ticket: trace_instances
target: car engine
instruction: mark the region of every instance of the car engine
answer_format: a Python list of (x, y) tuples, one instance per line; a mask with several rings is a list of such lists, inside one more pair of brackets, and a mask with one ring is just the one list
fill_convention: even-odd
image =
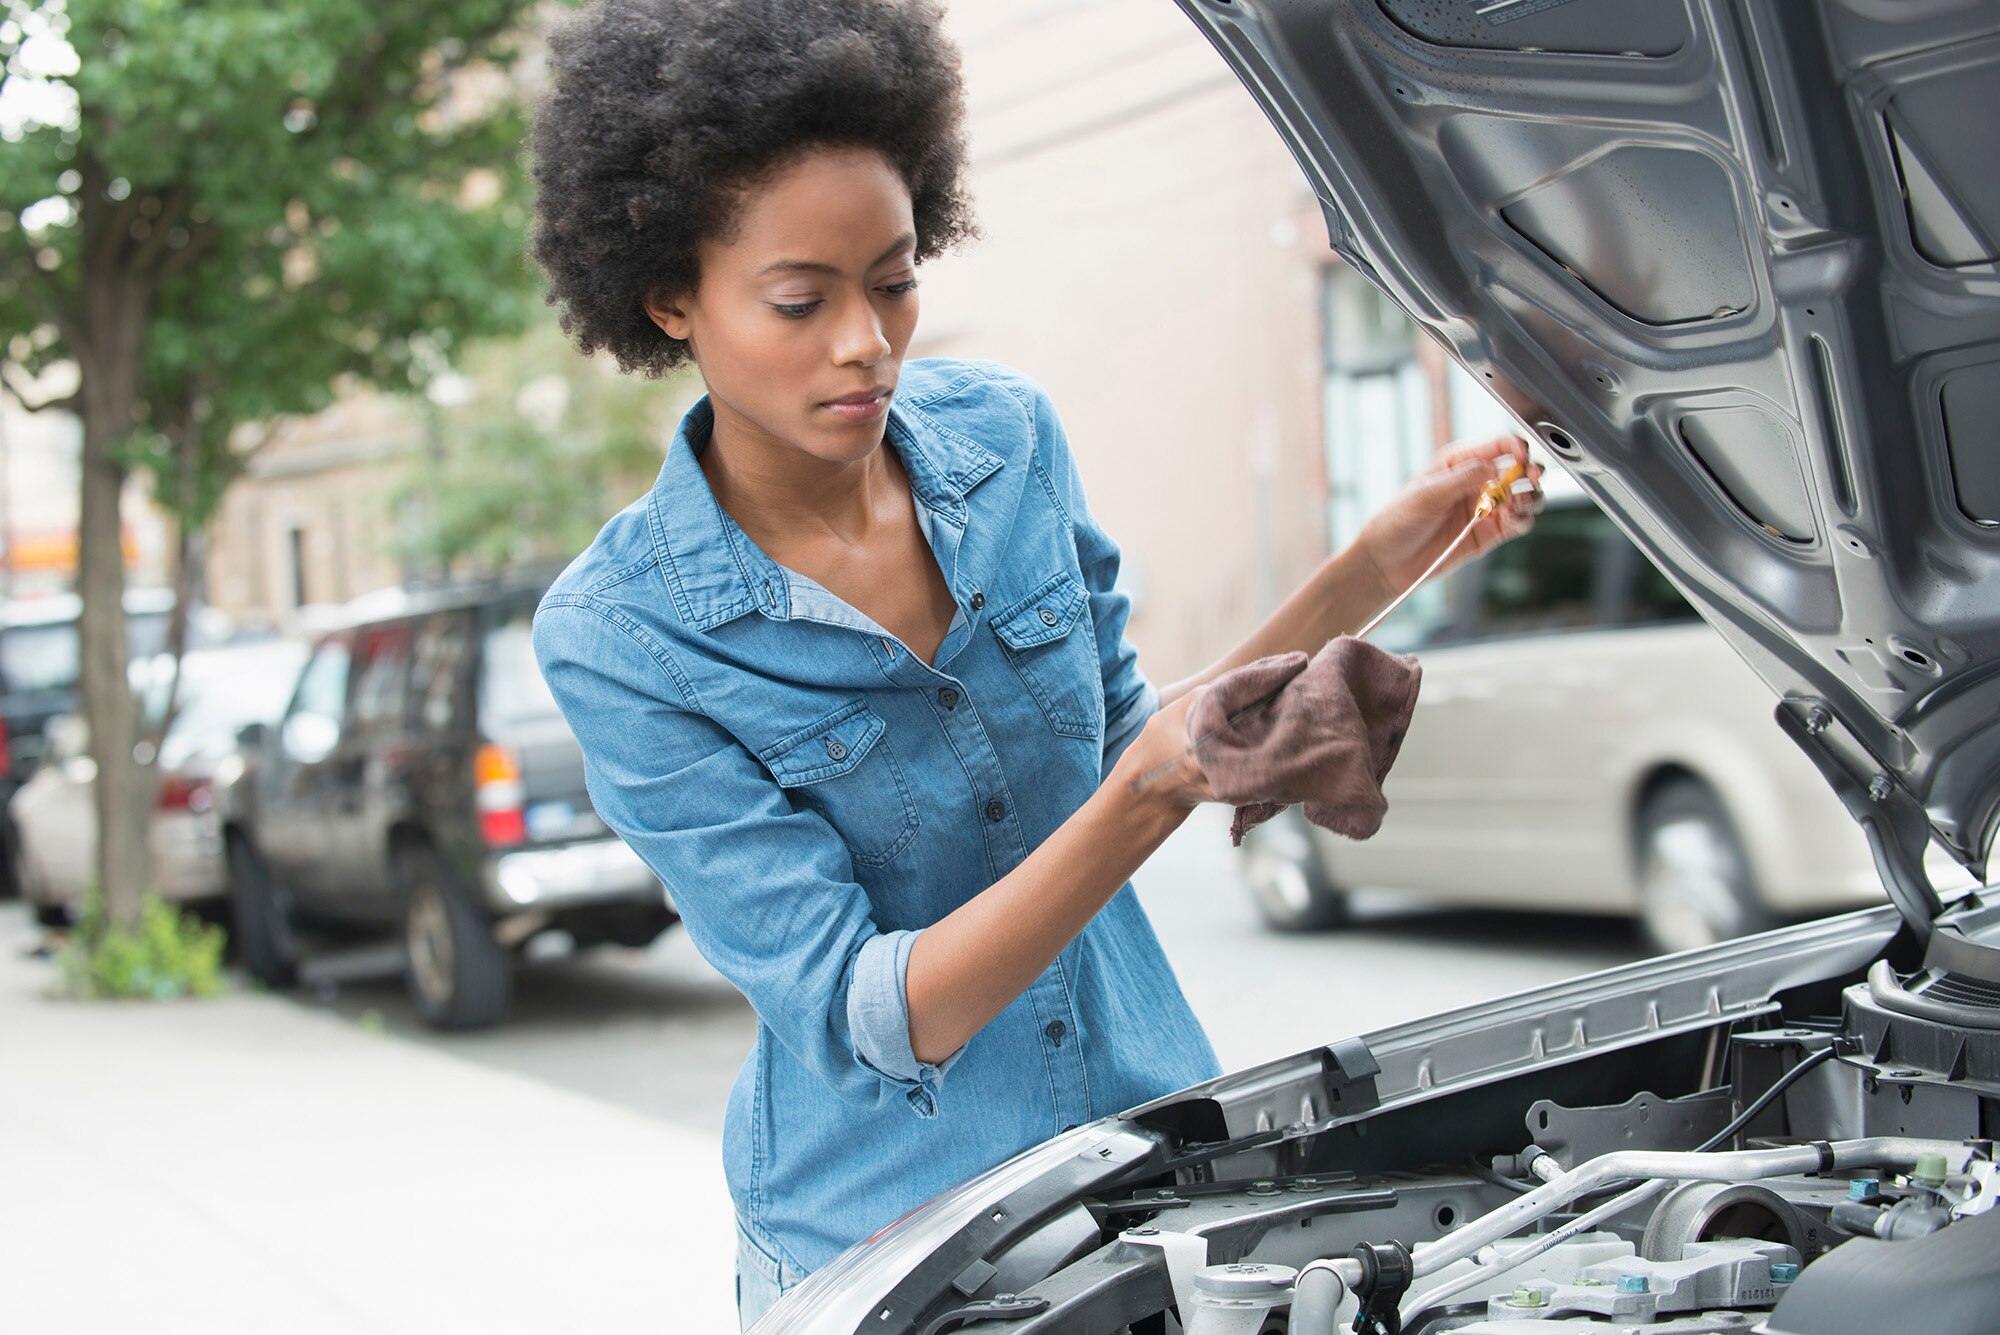
[(962, 1331), (993, 1335), (1323, 1335), (1328, 1332), (1501, 1335), (1560, 1330), (1681, 1335), (1736, 1331), (1807, 1335), (1919, 1331), (1958, 1335), (2000, 1330), (2000, 950), (2000, 905), (1975, 894), (1926, 929), (1878, 909), (1606, 972), (1273, 1062), (1070, 1132), (923, 1209), (807, 1283), (853, 1292), (876, 1266), (885, 1275), (861, 1320), (823, 1308), (805, 1329)]

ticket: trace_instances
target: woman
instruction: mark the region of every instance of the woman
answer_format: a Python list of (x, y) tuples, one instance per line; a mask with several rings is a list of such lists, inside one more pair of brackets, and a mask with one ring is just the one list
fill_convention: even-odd
[[(693, 360), (709, 393), (684, 414), (653, 489), (611, 520), (544, 598), (534, 626), (538, 658), (585, 754), (589, 790), (600, 815), (661, 875), (697, 947), (756, 1007), (758, 1038), (728, 1101), (724, 1159), (739, 1222), (738, 1302), (746, 1325), (798, 1278), (938, 1192), (1056, 1133), (1220, 1073), (1127, 878), (1209, 792), (1186, 748), (1185, 715), (1195, 691), (1223, 670), (1354, 629), (1429, 563), (1466, 521), (1497, 456), (1526, 454), (1512, 439), (1449, 453), (1235, 650), (1197, 676), (1156, 691), (1127, 645), (1117, 546), (1092, 516), (1053, 404), (1031, 379), (995, 363), (903, 358), (917, 324), (917, 265), (974, 234), (964, 190), (960, 76), (934, 0), (601, 0), (559, 28), (533, 143), (538, 193), (535, 251), (576, 344), (651, 377)], [(1488, 519), (1469, 552), (1526, 527), (1525, 505)]]

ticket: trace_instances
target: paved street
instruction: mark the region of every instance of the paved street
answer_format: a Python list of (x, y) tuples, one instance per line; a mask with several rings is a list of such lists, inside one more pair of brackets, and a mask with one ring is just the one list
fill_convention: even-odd
[[(1433, 910), (1389, 895), (1361, 896), (1359, 925), (1337, 934), (1284, 936), (1263, 929), (1235, 869), (1223, 807), (1205, 808), (1145, 866), (1135, 883), (1226, 1069), (1282, 1056), (1328, 1040), (1635, 958), (1641, 948), (1623, 920)], [(688, 1127), (719, 1134), (724, 1099), (753, 1034), (754, 1017), (739, 995), (704, 963), (683, 934), (674, 930), (647, 951), (599, 951), (540, 965), (523, 975), (514, 1018), (494, 1032), (438, 1036), (420, 1026), (395, 979), (348, 985), (332, 996), (296, 999), (473, 1061), (513, 1072)]]

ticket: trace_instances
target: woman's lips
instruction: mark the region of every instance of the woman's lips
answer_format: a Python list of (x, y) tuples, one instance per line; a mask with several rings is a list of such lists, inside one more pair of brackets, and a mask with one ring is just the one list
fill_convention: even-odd
[(892, 389), (885, 388), (860, 397), (852, 396), (826, 402), (820, 405), (844, 421), (854, 423), (869, 421), (883, 413), (892, 395)]

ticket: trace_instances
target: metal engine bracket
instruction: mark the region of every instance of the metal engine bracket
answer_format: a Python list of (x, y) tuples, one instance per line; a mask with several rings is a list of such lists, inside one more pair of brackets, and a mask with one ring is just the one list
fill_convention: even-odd
[(1569, 1170), (1604, 1153), (1625, 1150), (1684, 1150), (1709, 1139), (1726, 1125), (1733, 1114), (1734, 1090), (1726, 1087), (1670, 1099), (1642, 1091), (1620, 1105), (1568, 1108), (1547, 1099), (1537, 1101), (1527, 1110), (1526, 1123), (1530, 1136)]

